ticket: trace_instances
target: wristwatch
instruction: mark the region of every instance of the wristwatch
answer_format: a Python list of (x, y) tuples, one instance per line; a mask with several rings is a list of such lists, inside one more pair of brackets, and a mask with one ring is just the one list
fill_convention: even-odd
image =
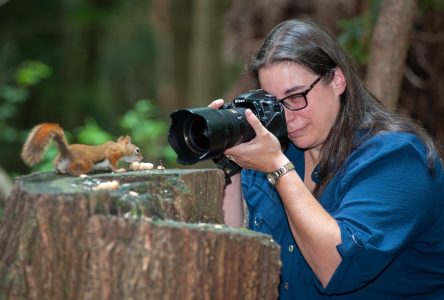
[(292, 162), (290, 160), (289, 162), (282, 166), (276, 170), (267, 174), (267, 178), (269, 182), (273, 185), (275, 185), (278, 179), (288, 172), (295, 169), (295, 168)]

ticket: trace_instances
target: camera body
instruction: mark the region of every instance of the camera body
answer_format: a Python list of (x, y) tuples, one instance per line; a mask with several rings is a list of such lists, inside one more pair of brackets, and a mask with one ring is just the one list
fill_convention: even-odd
[(284, 111), (282, 105), (277, 101), (276, 97), (260, 89), (249, 91), (238, 96), (231, 102), (226, 104), (218, 110), (207, 107), (196, 108), (192, 109), (181, 109), (174, 112), (170, 115), (172, 121), (168, 136), (169, 143), (174, 150), (178, 155), (177, 162), (183, 164), (189, 165), (203, 160), (210, 159), (220, 156), (227, 149), (239, 144), (250, 141), (255, 135), (254, 131), (247, 121), (245, 115), (246, 109), (251, 109), (265, 127), (283, 143), (287, 141), (287, 131)]

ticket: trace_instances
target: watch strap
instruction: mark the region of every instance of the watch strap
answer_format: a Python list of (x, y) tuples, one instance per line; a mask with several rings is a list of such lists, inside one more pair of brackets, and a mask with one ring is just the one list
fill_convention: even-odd
[(272, 185), (274, 185), (278, 182), (276, 181), (285, 174), (292, 170), (296, 169), (295, 168), (294, 164), (290, 161), (288, 162), (274, 171), (266, 174), (269, 181)]

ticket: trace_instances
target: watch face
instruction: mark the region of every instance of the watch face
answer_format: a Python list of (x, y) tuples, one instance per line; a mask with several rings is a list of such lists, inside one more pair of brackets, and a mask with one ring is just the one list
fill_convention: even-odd
[(267, 178), (269, 182), (273, 185), (277, 182), (276, 181), (274, 177), (270, 174), (267, 174)]

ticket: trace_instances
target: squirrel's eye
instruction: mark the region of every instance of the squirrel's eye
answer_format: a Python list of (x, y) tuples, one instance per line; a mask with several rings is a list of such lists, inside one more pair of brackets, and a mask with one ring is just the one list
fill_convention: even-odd
[(135, 151), (137, 154), (140, 154), (140, 149), (138, 148), (136, 148)]

